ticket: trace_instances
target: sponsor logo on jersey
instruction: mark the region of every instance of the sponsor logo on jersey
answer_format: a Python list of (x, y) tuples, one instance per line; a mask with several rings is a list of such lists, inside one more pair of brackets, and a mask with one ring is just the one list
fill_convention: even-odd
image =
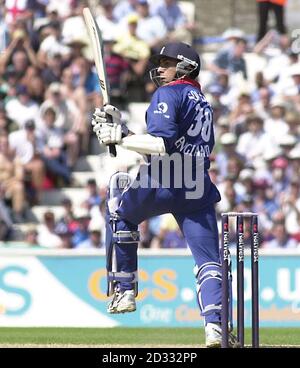
[[(154, 112), (154, 114), (165, 114), (167, 112), (168, 108), (168, 107), (167, 103), (163, 102), (159, 102), (161, 103), (158, 103), (157, 108)], [(164, 117), (168, 118), (171, 116), (167, 115), (164, 115)]]

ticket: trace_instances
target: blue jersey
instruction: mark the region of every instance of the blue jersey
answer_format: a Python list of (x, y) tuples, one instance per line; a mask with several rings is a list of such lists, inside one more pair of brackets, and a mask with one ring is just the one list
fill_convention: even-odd
[(118, 212), (133, 223), (138, 223), (149, 217), (169, 212), (174, 214), (189, 213), (200, 210), (205, 207), (210, 206), (220, 200), (220, 195), (215, 185), (211, 182), (208, 172), (210, 164), (210, 157), (214, 144), (213, 115), (211, 107), (195, 81), (189, 80), (171, 83), (158, 89), (154, 94), (146, 114), (147, 132), (152, 135), (164, 139), (167, 155), (163, 156), (153, 155), (149, 158), (149, 165), (141, 168), (134, 186), (124, 193), (122, 203)]
[(213, 115), (212, 108), (201, 91), (197, 82), (191, 81), (191, 84), (183, 80), (183, 84), (180, 81), (171, 83), (158, 89), (154, 94), (146, 114), (146, 121), (148, 133), (154, 136), (162, 137), (164, 140), (167, 154), (171, 154), (177, 152), (183, 155), (187, 155), (204, 158), (205, 168), (207, 170), (210, 164), (209, 157), (212, 151), (214, 144)]

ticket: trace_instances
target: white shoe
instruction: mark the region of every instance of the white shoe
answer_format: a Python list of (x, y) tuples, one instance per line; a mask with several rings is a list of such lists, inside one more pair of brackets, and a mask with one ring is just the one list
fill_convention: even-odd
[(135, 294), (134, 290), (127, 290), (123, 292), (116, 290), (114, 293), (112, 301), (108, 304), (107, 311), (108, 313), (113, 314), (132, 312), (136, 310), (135, 295)]
[[(222, 332), (221, 325), (216, 323), (208, 323), (205, 327), (205, 331), (206, 347), (209, 348), (219, 348), (221, 347), (222, 339)], [(235, 336), (230, 332), (229, 333), (228, 344), (230, 348), (235, 348), (239, 347), (238, 341), (237, 340)]]

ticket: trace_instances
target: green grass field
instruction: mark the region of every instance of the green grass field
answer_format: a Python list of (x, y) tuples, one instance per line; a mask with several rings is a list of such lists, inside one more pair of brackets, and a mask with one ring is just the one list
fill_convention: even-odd
[[(60, 345), (104, 345), (113, 347), (115, 345), (127, 345), (135, 347), (142, 345), (149, 345), (159, 347), (160, 345), (181, 346), (187, 345), (196, 347), (204, 344), (204, 333), (203, 329), (189, 328), (114, 328), (110, 329), (90, 328), (0, 328), (0, 344), (4, 345), (11, 344), (23, 345), (24, 344)], [(260, 328), (260, 340), (261, 346), (300, 346), (300, 328)], [(251, 329), (246, 329), (246, 344), (250, 344), (251, 338)]]

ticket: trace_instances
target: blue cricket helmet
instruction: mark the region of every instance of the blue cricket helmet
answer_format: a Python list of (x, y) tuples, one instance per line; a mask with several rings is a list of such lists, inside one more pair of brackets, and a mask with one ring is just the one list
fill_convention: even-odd
[(156, 65), (159, 65), (161, 59), (165, 57), (178, 60), (177, 69), (179, 74), (183, 75), (187, 75), (190, 77), (195, 79), (198, 75), (200, 71), (201, 63), (200, 58), (197, 52), (189, 45), (182, 42), (171, 42), (164, 46), (161, 50), (159, 54), (153, 55), (150, 59), (151, 62)]

